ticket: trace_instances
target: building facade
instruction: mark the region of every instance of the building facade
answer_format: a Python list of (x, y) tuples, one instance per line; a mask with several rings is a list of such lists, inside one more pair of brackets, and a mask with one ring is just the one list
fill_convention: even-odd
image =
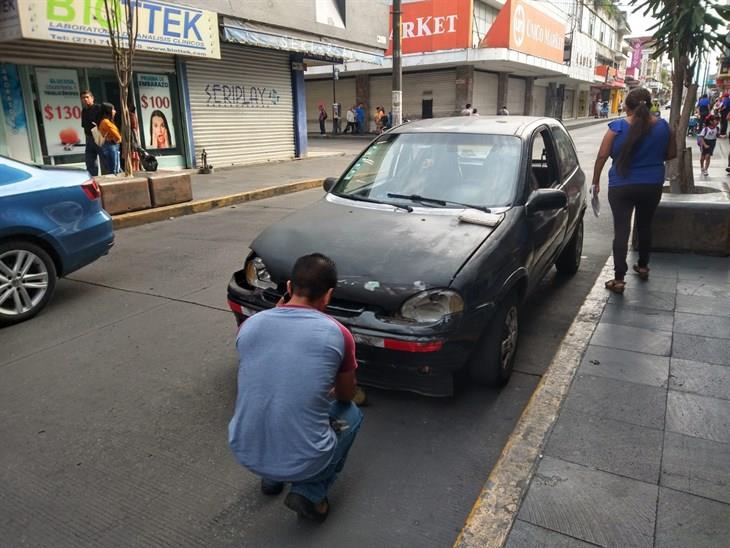
[[(132, 96), (140, 127), (140, 144), (157, 156), (161, 169), (196, 166), (204, 149), (210, 163), (218, 167), (302, 156), (307, 154), (306, 105), (303, 71), (307, 63), (328, 65), (352, 60), (375, 65), (382, 63), (387, 31), (387, 8), (371, 14), (367, 3), (338, 0), (300, 0), (295, 11), (288, 2), (253, 1), (241, 3), (214, 0), (170, 2), (162, 0), (139, 2), (140, 31), (134, 68)], [(0, 152), (18, 159), (52, 165), (82, 165), (84, 138), (80, 123), (81, 114), (80, 91), (90, 89), (98, 102), (112, 102), (119, 110), (119, 94), (107, 35), (103, 0), (6, 0), (0, 19), (0, 79), (2, 95), (0, 114)]]

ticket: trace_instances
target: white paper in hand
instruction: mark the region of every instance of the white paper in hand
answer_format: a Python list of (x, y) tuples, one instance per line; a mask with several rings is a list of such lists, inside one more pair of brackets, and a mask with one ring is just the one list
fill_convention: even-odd
[(600, 213), (601, 206), (599, 196), (595, 191), (595, 187), (591, 186), (590, 188), (591, 204), (595, 217), (599, 217)]

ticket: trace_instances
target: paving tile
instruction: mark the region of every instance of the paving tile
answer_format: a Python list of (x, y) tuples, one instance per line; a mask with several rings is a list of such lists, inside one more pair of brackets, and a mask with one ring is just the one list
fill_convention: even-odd
[(621, 350), (605, 347), (589, 345), (579, 369), (579, 373), (610, 378), (660, 387), (666, 387), (669, 373), (669, 358), (661, 356)]
[(676, 310), (680, 312), (685, 312), (697, 314), (703, 314), (719, 316), (725, 318), (730, 317), (730, 298), (678, 294), (676, 297)]
[(649, 280), (645, 281), (641, 280), (635, 273), (631, 272), (626, 279), (628, 283), (626, 291), (640, 291), (655, 292), (676, 293), (678, 281), (676, 276), (672, 276), (656, 275), (652, 272)]
[(670, 365), (669, 387), (674, 390), (693, 393), (710, 397), (730, 400), (730, 367), (719, 365), (680, 359), (672, 358)]
[(662, 450), (663, 432), (657, 429), (653, 429), (605, 418), (592, 416), (564, 408), (551, 434), (544, 452), (547, 455), (586, 466), (651, 483), (658, 483)]
[(730, 365), (730, 339), (725, 339), (706, 337), (681, 333), (675, 333), (672, 346), (672, 357), (695, 360), (709, 363), (725, 365)]
[(647, 291), (643, 289), (636, 290), (632, 289), (633, 285), (628, 284), (623, 295), (613, 294), (609, 297), (608, 303), (660, 310), (672, 311), (675, 307), (675, 293), (652, 291)]
[(678, 271), (678, 277), (680, 281), (698, 281), (712, 283), (728, 283), (728, 272), (721, 269), (690, 269), (680, 268)]
[(603, 323), (599, 323), (591, 339), (591, 344), (602, 346), (663, 356), (670, 355), (672, 337), (670, 333), (654, 330)]
[(676, 284), (677, 293), (684, 295), (727, 298), (730, 294), (730, 284), (724, 283), (714, 283), (701, 280), (683, 280)]
[(728, 545), (728, 539), (730, 535), (730, 505), (702, 498), (665, 488), (660, 488), (657, 516), (656, 547), (664, 548), (716, 548)]
[(549, 457), (544, 457), (540, 463), (518, 515), (520, 519), (582, 540), (604, 546), (637, 547), (652, 547), (656, 508), (657, 486), (603, 472)]
[(681, 312), (675, 312), (674, 331), (680, 333), (699, 335), (709, 337), (730, 339), (730, 317), (724, 317), (704, 315)]
[(730, 444), (720, 443), (666, 431), (665, 436), (662, 464), (661, 485), (730, 504)]
[(674, 320), (674, 315), (672, 311), (640, 308), (624, 305), (618, 305), (614, 303), (609, 303), (605, 308), (601, 317), (601, 322), (619, 325), (666, 331), (672, 331)]
[(514, 524), (504, 548), (588, 548), (595, 545), (537, 526), (521, 520), (517, 519)]
[(667, 402), (666, 430), (723, 443), (730, 443), (730, 401), (669, 390)]
[(653, 428), (662, 428), (664, 421), (666, 394), (665, 389), (634, 383), (588, 375), (578, 375), (564, 404), (565, 408), (593, 415)]

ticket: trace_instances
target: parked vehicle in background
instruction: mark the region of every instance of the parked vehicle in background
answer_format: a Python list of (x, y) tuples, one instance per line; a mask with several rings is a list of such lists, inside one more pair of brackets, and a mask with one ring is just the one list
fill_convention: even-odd
[(239, 324), (258, 311), (274, 306), (282, 295), (296, 257), (313, 252), (324, 252), (337, 263), (339, 282), (327, 311), (350, 329), (357, 341), (358, 379), (363, 384), (441, 396), (453, 394), (453, 375), (466, 367), (474, 381), (494, 386), (504, 385), (511, 375), (518, 339), (521, 303), (553, 265), (567, 276), (576, 272), (580, 266), (583, 238), (583, 217), (586, 207), (585, 175), (580, 168), (573, 144), (564, 127), (555, 119), (511, 116), (426, 119), (400, 126), (380, 136), (354, 161), (341, 178), (325, 181), (326, 197), (270, 226), (254, 240), (241, 270), (235, 273), (228, 286), (228, 302)]
[(12, 324), (29, 319), (38, 313), (52, 297), (58, 279), (92, 262), (109, 251), (114, 239), (111, 217), (102, 209), (98, 184), (83, 170), (33, 166), (0, 155), (0, 325)]

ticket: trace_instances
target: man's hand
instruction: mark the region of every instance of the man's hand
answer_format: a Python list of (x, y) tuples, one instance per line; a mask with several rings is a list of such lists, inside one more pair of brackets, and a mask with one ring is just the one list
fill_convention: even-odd
[(597, 195), (600, 193), (600, 183), (595, 183), (591, 186), (593, 187), (594, 194)]

